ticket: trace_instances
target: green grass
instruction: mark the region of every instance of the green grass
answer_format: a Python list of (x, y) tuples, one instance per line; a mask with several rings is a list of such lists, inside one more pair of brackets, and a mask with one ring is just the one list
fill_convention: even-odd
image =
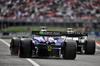
[[(0, 30), (0, 32), (4, 31), (2, 32), (26, 32), (37, 31), (41, 30), (40, 26), (14, 26), (6, 28), (2, 30)], [(47, 30), (50, 31), (66, 31), (67, 29), (68, 28), (61, 27), (57, 26), (59, 27), (48, 27), (47, 25)], [(79, 30), (80, 29), (74, 28), (75, 29)], [(98, 29), (97, 31), (99, 31)], [(28, 28), (29, 28), (29, 29), (28, 30)], [(96, 29), (95, 30), (96, 32)]]
[[(29, 31), (29, 32), (33, 31), (37, 31), (41, 30), (40, 26), (17, 26), (13, 27), (14, 26), (3, 29), (3, 32), (25, 32)], [(47, 30), (50, 31), (62, 31), (67, 30), (67, 28), (61, 27), (47, 27)], [(0, 31), (1, 33), (1, 29)]]

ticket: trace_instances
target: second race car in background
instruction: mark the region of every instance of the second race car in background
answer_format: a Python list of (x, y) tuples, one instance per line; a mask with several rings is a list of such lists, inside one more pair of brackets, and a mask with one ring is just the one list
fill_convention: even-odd
[(77, 45), (77, 52), (79, 53), (92, 54), (90, 55), (95, 54), (95, 46), (96, 48), (95, 44), (95, 40), (92, 38), (88, 38), (88, 33), (84, 32), (75, 31), (71, 28), (68, 28), (67, 31), (68, 34), (71, 34), (66, 36), (68, 37), (65, 39), (71, 39), (76, 41)]

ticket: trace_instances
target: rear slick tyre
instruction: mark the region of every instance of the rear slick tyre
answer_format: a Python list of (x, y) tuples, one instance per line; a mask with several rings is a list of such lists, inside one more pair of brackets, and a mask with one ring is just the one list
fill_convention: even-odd
[(30, 58), (32, 54), (32, 40), (25, 38), (23, 40), (22, 38), (19, 44), (19, 48), (18, 53), (19, 57), (24, 58)]
[(76, 42), (74, 41), (67, 41), (65, 42), (64, 43), (64, 48), (63, 52), (64, 50), (63, 55), (63, 59), (67, 59), (74, 60), (76, 57), (76, 53), (77, 51), (76, 46)]
[(94, 55), (95, 53), (95, 40), (87, 40), (87, 42), (85, 46), (85, 54), (87, 54)]

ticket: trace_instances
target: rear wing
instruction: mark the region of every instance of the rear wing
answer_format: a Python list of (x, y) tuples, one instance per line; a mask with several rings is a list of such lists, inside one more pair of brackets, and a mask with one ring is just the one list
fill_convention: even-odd
[(61, 31), (32, 31), (32, 35), (47, 36), (62, 36), (75, 37), (84, 36), (88, 36), (88, 34), (83, 32), (73, 32)]
[(66, 32), (62, 34), (69, 37), (79, 37), (84, 36), (88, 36), (88, 33), (82, 32)]
[(73, 37), (84, 36), (88, 36), (88, 34), (83, 32), (73, 32), (61, 31), (32, 31), (32, 34), (42, 36), (66, 36)]
[(36, 35), (43, 36), (62, 36), (62, 32), (60, 31), (32, 31), (32, 35)]

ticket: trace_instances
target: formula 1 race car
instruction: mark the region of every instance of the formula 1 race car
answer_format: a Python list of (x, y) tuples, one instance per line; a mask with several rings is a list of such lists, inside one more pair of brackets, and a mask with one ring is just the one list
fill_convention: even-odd
[(33, 57), (39, 56), (41, 57), (46, 56), (61, 57), (62, 55), (63, 59), (70, 59), (74, 60), (76, 58), (77, 50), (77, 46), (76, 41), (72, 40), (66, 40), (65, 37), (69, 34), (65, 34), (65, 32), (59, 31), (34, 31), (32, 32), (32, 36), (31, 40), (30, 38), (17, 38), (19, 37), (12, 38), (10, 45), (11, 55), (17, 55), (22, 58), (24, 57), (25, 58), (35, 56)]
[(89, 38), (88, 37), (88, 33), (75, 31), (71, 28), (68, 28), (67, 31), (67, 33), (70, 33), (70, 35), (67, 35), (67, 39), (71, 39), (76, 41), (77, 45), (77, 52), (80, 53), (91, 54), (91, 55), (95, 54), (95, 40), (92, 38), (93, 39)]
[(31, 39), (27, 37), (13, 37), (10, 44), (11, 55), (19, 55), (19, 57), (23, 57), (27, 58), (25, 57), (40, 56), (53, 56), (57, 57), (62, 56), (64, 60), (65, 59), (75, 59), (76, 57), (76, 53), (79, 52), (83, 53), (84, 52), (86, 54), (95, 54), (95, 40), (91, 39), (88, 39), (88, 34), (86, 33), (81, 32), (69, 31), (47, 31), (43, 30), (41, 31), (32, 31), (32, 37)]

